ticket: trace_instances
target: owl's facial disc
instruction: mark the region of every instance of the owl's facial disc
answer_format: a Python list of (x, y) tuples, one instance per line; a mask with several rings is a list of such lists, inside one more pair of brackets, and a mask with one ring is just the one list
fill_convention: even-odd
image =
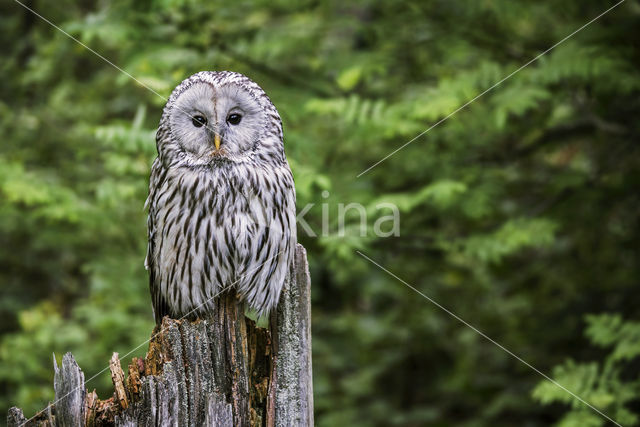
[(260, 137), (259, 132), (267, 118), (259, 104), (246, 90), (238, 86), (229, 84), (216, 87), (207, 82), (198, 82), (189, 87), (178, 97), (170, 114), (170, 127), (173, 135), (191, 160), (199, 164), (205, 164), (221, 158), (233, 160), (248, 154), (252, 151)]

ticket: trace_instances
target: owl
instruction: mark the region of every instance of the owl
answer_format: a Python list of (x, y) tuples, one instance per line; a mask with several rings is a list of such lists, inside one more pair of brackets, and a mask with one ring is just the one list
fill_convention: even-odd
[(291, 263), (296, 242), (294, 180), (284, 152), (282, 121), (275, 107), (265, 92), (253, 81), (240, 73), (203, 71), (189, 77), (174, 89), (165, 106), (156, 136), (157, 156), (152, 165), (148, 200), (148, 251), (145, 265), (150, 273), (150, 287), (155, 319), (158, 324), (165, 315), (174, 318), (203, 318), (212, 312), (216, 295), (233, 288), (238, 296), (260, 315), (266, 314), (276, 306)]

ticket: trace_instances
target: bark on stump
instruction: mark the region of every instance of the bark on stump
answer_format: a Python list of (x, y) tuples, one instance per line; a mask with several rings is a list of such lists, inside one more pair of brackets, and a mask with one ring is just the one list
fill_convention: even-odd
[(56, 400), (28, 422), (19, 408), (10, 408), (8, 416), (8, 426), (36, 425), (41, 426), (94, 426), (107, 425), (130, 426), (191, 426), (198, 425), (223, 426), (313, 426), (313, 405), (311, 363), (310, 306), (310, 280), (305, 249), (297, 244), (295, 259), (276, 311), (272, 314), (270, 330), (256, 326), (254, 322), (244, 316), (243, 308), (232, 291), (221, 295), (216, 302), (216, 312), (211, 318), (197, 321), (165, 319), (153, 332), (145, 359), (132, 358), (126, 378), (116, 352), (110, 361), (110, 368), (115, 391), (110, 399), (100, 400), (94, 391), (90, 393), (85, 389), (83, 373), (70, 353), (65, 354), (60, 368), (54, 363), (55, 376), (54, 383)]

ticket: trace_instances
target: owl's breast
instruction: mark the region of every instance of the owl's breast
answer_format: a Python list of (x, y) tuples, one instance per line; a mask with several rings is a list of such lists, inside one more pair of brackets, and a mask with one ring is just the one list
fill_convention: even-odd
[(245, 170), (235, 171), (213, 171), (176, 170), (168, 172), (161, 189), (150, 203), (150, 214), (154, 221), (153, 244), (154, 268), (164, 294), (170, 300), (178, 304), (181, 312), (199, 304), (203, 304), (224, 289), (233, 286), (245, 294), (260, 283), (268, 283), (276, 278), (281, 282), (295, 239), (295, 216), (293, 195), (286, 196), (276, 184), (274, 177)]

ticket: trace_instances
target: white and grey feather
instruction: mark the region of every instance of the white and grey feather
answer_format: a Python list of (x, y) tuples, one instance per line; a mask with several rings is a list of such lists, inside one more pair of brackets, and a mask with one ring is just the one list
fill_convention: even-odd
[[(215, 296), (232, 287), (259, 314), (265, 314), (276, 306), (291, 262), (296, 241), (295, 206), (295, 190), (292, 176), (284, 151), (282, 123), (276, 108), (263, 90), (253, 81), (239, 73), (206, 71), (195, 74), (182, 82), (172, 93), (165, 107), (156, 136), (158, 155), (152, 166), (148, 201), (148, 231), (149, 243), (146, 266), (150, 272), (150, 287), (156, 321), (160, 322), (163, 316), (196, 318), (205, 317), (213, 311)], [(237, 125), (230, 122), (231, 114), (239, 115), (242, 119)]]

